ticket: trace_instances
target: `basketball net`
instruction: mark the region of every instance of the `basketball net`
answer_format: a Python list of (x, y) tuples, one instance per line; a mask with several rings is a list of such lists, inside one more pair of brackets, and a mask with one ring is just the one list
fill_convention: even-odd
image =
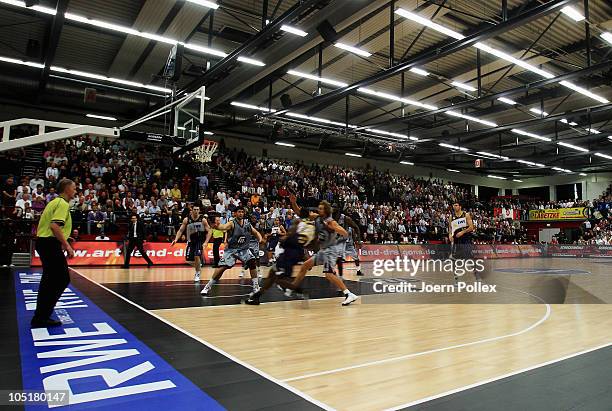
[(214, 153), (218, 147), (218, 143), (214, 141), (205, 140), (203, 144), (195, 148), (193, 151), (195, 155), (195, 161), (202, 163), (210, 162)]

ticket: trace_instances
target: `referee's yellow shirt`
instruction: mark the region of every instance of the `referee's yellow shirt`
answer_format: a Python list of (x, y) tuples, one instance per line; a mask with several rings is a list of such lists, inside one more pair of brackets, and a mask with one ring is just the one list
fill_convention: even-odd
[(71, 236), (72, 228), (72, 223), (69, 205), (69, 203), (61, 197), (56, 197), (55, 199), (48, 203), (42, 213), (38, 224), (37, 233), (37, 237), (54, 237), (54, 235), (50, 228), (50, 223), (54, 222), (61, 226), (62, 231), (66, 239)]
[(216, 229), (212, 229), (212, 237), (215, 238), (222, 238), (224, 236), (224, 232), (220, 230)]

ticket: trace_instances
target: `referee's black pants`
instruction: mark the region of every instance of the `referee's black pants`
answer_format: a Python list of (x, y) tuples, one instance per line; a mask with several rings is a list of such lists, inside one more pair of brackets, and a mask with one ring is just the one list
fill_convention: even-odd
[(213, 267), (218, 267), (218, 264), (220, 260), (220, 247), (223, 242), (223, 237), (216, 237), (218, 238), (213, 238), (213, 252), (214, 262)]
[(125, 256), (124, 267), (128, 267), (130, 262), (132, 252), (136, 247), (143, 258), (144, 258), (148, 265), (153, 265), (152, 261), (146, 253), (143, 246), (143, 240), (141, 239), (132, 238), (127, 241)]
[(36, 241), (36, 250), (40, 257), (42, 264), (43, 272), (37, 296), (37, 304), (33, 321), (45, 321), (50, 318), (56, 304), (64, 291), (70, 282), (67, 260), (62, 249), (60, 241), (53, 237), (39, 237)]

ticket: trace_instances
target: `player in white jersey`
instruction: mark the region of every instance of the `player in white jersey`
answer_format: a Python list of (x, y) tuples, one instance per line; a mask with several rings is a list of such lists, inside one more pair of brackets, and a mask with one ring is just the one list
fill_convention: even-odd
[(194, 281), (199, 283), (201, 274), (201, 270), (204, 260), (204, 252), (212, 234), (212, 231), (206, 217), (200, 215), (200, 206), (194, 205), (190, 213), (183, 221), (180, 228), (171, 244), (173, 247), (185, 231), (187, 240), (186, 253), (186, 260), (189, 264), (193, 265), (195, 270)]

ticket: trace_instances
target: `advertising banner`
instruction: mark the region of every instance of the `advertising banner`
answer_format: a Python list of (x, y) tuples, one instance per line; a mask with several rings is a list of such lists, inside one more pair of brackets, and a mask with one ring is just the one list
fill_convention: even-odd
[(571, 220), (586, 220), (588, 217), (587, 213), (588, 209), (584, 207), (579, 207), (575, 208), (546, 209), (542, 210), (529, 210), (529, 221), (548, 221)]
[[(75, 251), (75, 257), (69, 260), (69, 265), (73, 266), (104, 265), (122, 265), (124, 262), (124, 255), (123, 242), (105, 241), (85, 241), (72, 243)], [(144, 249), (147, 254), (155, 264), (164, 265), (174, 265), (185, 264), (185, 255), (186, 243), (178, 243), (173, 246), (169, 243), (144, 242)], [(133, 265), (146, 264), (139, 251), (134, 249), (131, 257), (130, 264)], [(205, 264), (211, 264), (213, 261), (213, 255), (212, 244), (209, 243), (204, 253)], [(32, 259), (32, 266), (41, 266), (41, 262), (37, 252), (34, 252)], [(221, 245), (220, 251), (221, 257), (223, 253), (223, 245)]]

